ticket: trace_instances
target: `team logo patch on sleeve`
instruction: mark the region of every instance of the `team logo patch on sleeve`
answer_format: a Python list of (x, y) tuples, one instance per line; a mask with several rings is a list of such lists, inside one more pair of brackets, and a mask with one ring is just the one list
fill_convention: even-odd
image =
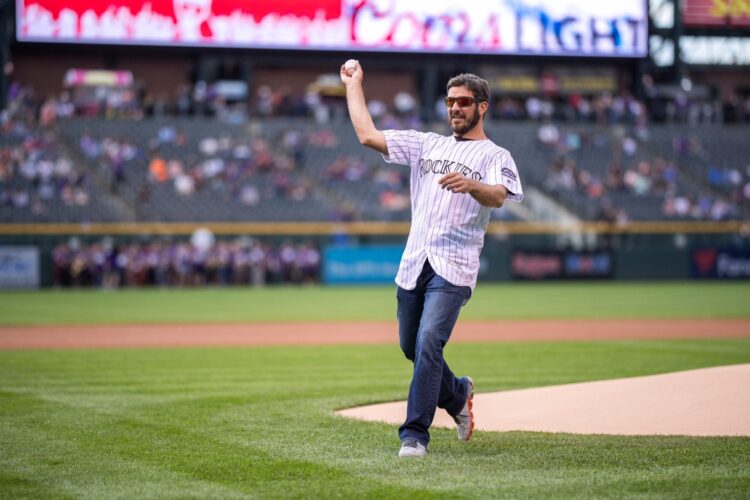
[(507, 167), (502, 167), (501, 172), (502, 176), (506, 177), (509, 179), (514, 181), (518, 179), (516, 175), (511, 169)]

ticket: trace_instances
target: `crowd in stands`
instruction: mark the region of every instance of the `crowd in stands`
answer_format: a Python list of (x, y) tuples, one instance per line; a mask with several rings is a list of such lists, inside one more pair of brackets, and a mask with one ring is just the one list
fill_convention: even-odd
[(71, 241), (59, 243), (52, 252), (53, 285), (59, 287), (90, 287), (113, 288), (154, 286), (158, 287), (173, 286), (184, 287), (210, 285), (221, 286), (239, 285), (260, 286), (269, 285), (315, 283), (320, 281), (321, 256), (317, 246), (311, 242), (296, 243), (285, 241), (278, 245), (267, 244), (251, 238), (242, 238), (235, 240), (217, 240), (210, 248), (187, 241), (138, 241), (115, 245), (110, 238), (89, 244), (83, 244), (75, 237)]
[[(190, 137), (176, 124), (164, 124), (146, 141), (137, 142), (127, 137), (109, 135), (98, 131), (86, 131), (81, 135), (77, 146), (81, 155), (98, 168), (110, 181), (111, 192), (118, 193), (128, 178), (145, 187), (138, 192), (139, 203), (148, 203), (150, 195), (149, 186), (162, 185), (170, 186), (176, 194), (186, 199), (204, 190), (218, 191), (227, 195), (221, 198), (251, 208), (273, 198), (301, 202), (312, 196), (316, 189), (348, 189), (347, 183), (366, 184), (377, 196), (381, 214), (386, 220), (388, 213), (409, 209), (408, 178), (406, 171), (388, 166), (367, 164), (361, 156), (343, 154), (327, 165), (320, 165), (320, 171), (308, 165), (307, 158), (311, 149), (335, 151), (340, 146), (340, 140), (330, 127), (322, 126), (297, 130), (285, 128), (277, 133), (230, 136), (208, 133), (204, 136)], [(347, 221), (356, 219), (357, 208), (334, 198), (335, 208), (330, 216), (332, 220)], [(135, 163), (147, 164), (147, 169), (132, 168)], [(135, 174), (142, 177), (132, 179)]]
[(109, 175), (110, 181), (110, 189), (113, 193), (117, 192), (120, 186), (125, 182), (127, 165), (139, 156), (140, 152), (136, 145), (124, 138), (115, 138), (105, 137), (100, 139), (96, 139), (89, 133), (84, 133), (81, 137), (79, 142), (80, 152), (86, 159), (98, 162), (100, 167), (106, 169), (104, 173)]
[(742, 191), (742, 198), (717, 196), (708, 192), (698, 194), (681, 192), (676, 183), (679, 170), (675, 163), (659, 157), (649, 160), (641, 160), (626, 168), (619, 164), (611, 165), (603, 177), (583, 168), (579, 168), (574, 160), (567, 158), (557, 158), (550, 163), (547, 188), (553, 193), (563, 190), (574, 192), (591, 202), (598, 202), (600, 207), (599, 218), (606, 221), (627, 222), (629, 218), (626, 208), (616, 206), (607, 197), (612, 193), (630, 193), (636, 197), (655, 196), (662, 198), (661, 212), (665, 218), (707, 220), (725, 220), (734, 219), (740, 216), (741, 206), (750, 204), (750, 180), (746, 183)]
[[(596, 93), (542, 94), (505, 94), (497, 92), (490, 109), (490, 117), (495, 120), (545, 121), (549, 120), (608, 124), (625, 123), (642, 124), (649, 121), (696, 124), (724, 123), (750, 123), (750, 95), (744, 96), (737, 94), (725, 101), (704, 97), (692, 97), (684, 92), (678, 92), (672, 97), (653, 97), (637, 98), (627, 91), (616, 93), (605, 91)], [(283, 89), (274, 89), (264, 86), (259, 88), (248, 109), (248, 113), (263, 116), (313, 116), (321, 123), (327, 123), (333, 116), (345, 115), (344, 99), (325, 97), (309, 92), (302, 96), (296, 96)], [(374, 99), (368, 99), (368, 109), (380, 128), (421, 128), (423, 121), (442, 120), (446, 112), (442, 96), (438, 98), (432, 110), (422, 110), (415, 96), (407, 92), (398, 92), (390, 102)]]
[(355, 156), (341, 155), (323, 171), (323, 178), (327, 184), (336, 187), (341, 186), (341, 190), (345, 191), (349, 188), (344, 184), (351, 183), (366, 184), (376, 195), (382, 217), (387, 220), (387, 213), (406, 210), (410, 208), (409, 186), (408, 171), (404, 169), (385, 166), (368, 165), (362, 158)]
[[(334, 117), (346, 115), (343, 87), (336, 74), (321, 74), (316, 82), (309, 82), (306, 91), (296, 92), (285, 86), (261, 85), (252, 90), (245, 81), (238, 80), (236, 71), (220, 75), (229, 79), (211, 83), (203, 80), (182, 84), (171, 93), (150, 94), (143, 81), (135, 81), (130, 87), (122, 88), (71, 87), (38, 102), (42, 122), (52, 122), (58, 117), (68, 117), (73, 115), (135, 118), (167, 116), (210, 116), (232, 122), (244, 122), (250, 116), (314, 117), (319, 123), (326, 123)], [(530, 120), (535, 121), (556, 120), (607, 123), (625, 123), (652, 120), (681, 123), (750, 123), (750, 94), (737, 93), (724, 100), (699, 92), (671, 90), (669, 96), (659, 94), (651, 76), (645, 75), (643, 79), (642, 97), (637, 98), (628, 92), (528, 92), (496, 91), (490, 110), (491, 118), (502, 120)], [(434, 109), (421, 109), (417, 97), (408, 92), (397, 92), (389, 102), (370, 99), (367, 106), (376, 122), (382, 119), (386, 126), (392, 120), (406, 127), (418, 127), (422, 120), (442, 119), (445, 113), (442, 97), (437, 100)], [(229, 84), (233, 92), (222, 90), (222, 84)]]
[[(212, 86), (203, 81), (191, 85), (181, 85), (172, 96), (164, 94), (156, 96), (139, 91), (111, 93), (118, 98), (91, 102), (78, 100), (67, 89), (57, 97), (48, 97), (43, 106), (48, 117), (65, 117), (73, 115), (140, 118), (166, 116), (211, 116), (227, 122), (245, 122), (249, 116), (268, 117), (312, 117), (322, 124), (347, 114), (343, 95), (331, 95), (311, 90), (298, 95), (285, 87), (273, 88), (267, 85), (260, 85), (253, 94), (243, 101), (230, 101), (216, 94)], [(685, 92), (677, 92), (671, 97), (651, 97), (637, 98), (628, 92), (613, 93), (605, 91), (600, 93), (536, 94), (497, 94), (490, 109), (490, 117), (497, 120), (523, 120), (540, 121), (549, 120), (606, 123), (635, 123), (641, 121), (698, 124), (725, 123), (750, 123), (750, 95), (736, 94), (725, 100), (703, 96), (694, 97)], [(398, 92), (389, 103), (372, 98), (368, 102), (368, 107), (374, 119), (388, 129), (391, 122), (401, 127), (418, 128), (424, 120), (442, 119), (445, 114), (443, 99), (439, 97), (433, 110), (422, 110), (415, 96), (407, 92)]]
[(293, 130), (286, 130), (275, 139), (258, 136), (253, 138), (228, 136), (188, 138), (178, 126), (164, 124), (147, 143), (140, 144), (128, 139), (87, 132), (80, 137), (79, 150), (85, 158), (98, 164), (108, 172), (114, 192), (124, 183), (130, 164), (134, 161), (148, 162), (147, 179), (138, 179), (136, 183), (170, 184), (178, 195), (188, 197), (204, 189), (219, 190), (228, 193), (230, 198), (246, 206), (254, 206), (266, 199), (278, 198), (302, 201), (311, 195), (313, 188), (310, 182), (295, 174), (304, 168), (304, 146), (310, 144), (320, 147), (336, 147), (337, 139), (327, 130), (312, 131), (306, 134)]
[(554, 97), (548, 96), (508, 97), (500, 97), (494, 102), (493, 117), (499, 119), (545, 121), (553, 120), (592, 122), (607, 124), (620, 123), (643, 123), (646, 119), (646, 108), (643, 102), (627, 93), (615, 94), (606, 92), (591, 96), (586, 96), (576, 93), (565, 96)]
[[(184, 142), (176, 139), (178, 135), (172, 127), (166, 126), (159, 131), (158, 144), (151, 144), (149, 168), (150, 181), (157, 183), (172, 182), (176, 192), (185, 197), (207, 187), (227, 191), (243, 205), (254, 206), (265, 199), (278, 198), (302, 201), (311, 195), (313, 188), (310, 182), (292, 174), (305, 168), (301, 133), (289, 129), (279, 136), (275, 143), (264, 137), (255, 137), (251, 139), (226, 137), (205, 137), (200, 139), (198, 145), (199, 156), (190, 155)], [(171, 154), (165, 155), (160, 150), (160, 145), (172, 144)], [(259, 177), (270, 182), (255, 182)]]
[[(308, 169), (308, 156), (313, 149), (338, 150), (341, 141), (329, 125), (306, 128), (287, 128), (270, 134), (252, 133), (252, 125), (235, 137), (214, 131), (202, 136), (187, 136), (178, 123), (163, 126), (145, 141), (91, 131), (79, 135), (76, 152), (98, 171), (72, 160), (54, 129), (57, 121), (81, 113), (68, 93), (40, 102), (29, 88), (12, 84), (9, 95), (9, 104), (0, 117), (3, 136), (0, 142), (0, 206), (44, 215), (56, 199), (68, 206), (88, 206), (92, 195), (92, 175), (110, 180), (110, 193), (119, 194), (123, 184), (141, 186), (137, 200), (147, 205), (150, 194), (149, 186), (166, 185), (184, 199), (208, 189), (225, 193), (224, 199), (251, 208), (271, 199), (306, 201), (322, 189), (347, 190), (346, 184), (368, 184), (377, 197), (378, 215), (389, 221), (389, 214), (409, 209), (407, 172), (383, 164), (369, 165), (358, 155), (342, 153), (320, 171)], [(635, 197), (661, 197), (661, 217), (721, 220), (742, 217), (750, 207), (750, 168), (726, 167), (707, 156), (695, 134), (676, 135), (671, 153), (650, 151), (648, 111), (643, 102), (626, 93), (615, 95), (605, 93), (590, 97), (575, 95), (554, 99), (540, 95), (521, 98), (504, 96), (494, 100), (493, 115), (502, 119), (538, 121), (538, 138), (552, 158), (540, 187), (551, 193), (575, 193), (599, 207), (598, 218), (626, 222), (632, 214), (611, 199), (611, 194), (622, 193)], [(261, 88), (249, 108), (264, 116), (316, 114), (315, 106), (328, 106), (330, 102), (308, 96), (298, 99), (285, 94), (283, 89)], [(417, 99), (403, 91), (389, 103), (371, 99), (367, 104), (380, 129), (410, 127), (423, 128)], [(209, 90), (180, 87), (177, 100), (163, 112), (190, 115), (207, 102)], [(673, 104), (675, 120), (715, 121), (717, 108), (676, 98)], [(332, 220), (357, 220), (357, 199), (343, 201), (331, 214)], [(737, 100), (737, 119), (750, 120), (750, 100)], [(685, 161), (698, 158), (708, 172), (686, 172)], [(446, 113), (441, 99), (434, 109), (435, 115)], [(601, 154), (593, 161), (583, 153), (598, 150)], [(136, 162), (144, 167), (131, 169)], [(693, 189), (684, 188), (692, 182)]]
[[(712, 158), (697, 135), (677, 134), (672, 141), (673, 154), (677, 161), (698, 161), (707, 166), (699, 182), (707, 188), (703, 192), (691, 195), (667, 196), (663, 209), (664, 213), (669, 216), (700, 218), (718, 220), (742, 217), (744, 208), (745, 215), (750, 207), (750, 159), (746, 157), (742, 158), (746, 163), (743, 171), (735, 165), (730, 166), (722, 164), (720, 159)], [(736, 147), (741, 148), (746, 146), (737, 144)]]
[(14, 210), (38, 216), (47, 215), (54, 204), (59, 203), (65, 206), (86, 207), (90, 201), (90, 186), (86, 171), (72, 161), (55, 133), (48, 126), (54, 121), (43, 105), (38, 113), (31, 88), (13, 85), (9, 89), (7, 106), (0, 116), (0, 207), (8, 207)]
[(575, 93), (559, 96), (500, 97), (494, 103), (491, 116), (496, 119), (545, 121), (550, 120), (574, 122), (592, 122), (602, 124), (660, 122), (699, 125), (726, 123), (750, 123), (750, 95), (743, 97), (736, 95), (725, 101), (703, 97), (691, 98), (687, 93), (678, 93), (672, 98), (652, 98), (638, 99), (626, 92), (614, 94), (607, 92), (587, 96)]
[[(611, 139), (594, 131), (587, 133), (572, 131), (563, 132), (550, 121), (538, 128), (538, 140), (554, 153), (544, 182), (546, 190), (552, 194), (564, 191), (576, 193), (600, 207), (599, 218), (608, 221), (626, 222), (629, 218), (626, 209), (617, 206), (607, 196), (612, 193), (628, 193), (637, 199), (646, 196), (656, 196), (662, 199), (661, 215), (669, 219), (727, 220), (741, 217), (744, 210), (750, 209), (750, 161), (743, 174), (739, 169), (722, 167), (712, 164), (707, 170), (706, 176), (693, 179), (706, 188), (696, 192), (688, 192), (678, 183), (679, 176), (687, 176), (683, 162), (693, 157), (709, 164), (710, 160), (701, 146), (701, 141), (694, 135), (678, 135), (674, 137), (672, 155), (668, 158), (658, 154), (646, 155), (639, 154), (639, 148), (648, 143), (649, 137), (647, 128), (635, 126), (629, 131), (623, 127), (613, 129), (614, 144), (610, 143)], [(605, 150), (610, 161), (607, 165), (579, 165), (577, 155), (588, 148)]]

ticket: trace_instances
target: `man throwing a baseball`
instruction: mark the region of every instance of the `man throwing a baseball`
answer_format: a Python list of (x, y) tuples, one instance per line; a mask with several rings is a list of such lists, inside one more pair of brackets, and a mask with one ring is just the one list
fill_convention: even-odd
[(445, 409), (456, 421), (459, 440), (470, 440), (474, 426), (472, 403), (474, 384), (470, 377), (456, 378), (444, 359), (443, 349), (450, 337), (461, 308), (469, 299), (476, 284), (480, 254), (492, 209), (501, 206), (507, 198), (519, 203), (524, 197), (516, 165), (509, 152), (490, 141), (484, 133), (484, 118), (489, 106), (489, 86), (487, 81), (473, 74), (459, 74), (447, 82), (446, 110), (453, 135), (447, 136), (410, 130), (378, 130), (368, 111), (362, 85), (364, 73), (358, 61), (348, 61), (339, 71), (345, 85), (349, 114), (360, 143), (381, 153), (387, 162), (409, 166), (412, 218), (411, 229), (396, 279), (400, 346), (407, 358), (414, 363), (405, 422), (398, 430), (401, 441), (399, 457), (425, 457), (430, 439), (429, 431), (437, 407)]

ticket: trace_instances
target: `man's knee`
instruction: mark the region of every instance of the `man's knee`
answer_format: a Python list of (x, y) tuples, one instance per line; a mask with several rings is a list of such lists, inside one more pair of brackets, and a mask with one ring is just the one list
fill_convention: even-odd
[(415, 360), (416, 352), (415, 345), (412, 343), (403, 342), (403, 340), (400, 344), (401, 349), (407, 359), (413, 362)]
[(425, 360), (436, 361), (443, 358), (442, 357), (443, 350), (446, 342), (441, 337), (437, 331), (429, 329), (424, 329), (421, 333), (418, 341), (413, 351), (413, 356)]

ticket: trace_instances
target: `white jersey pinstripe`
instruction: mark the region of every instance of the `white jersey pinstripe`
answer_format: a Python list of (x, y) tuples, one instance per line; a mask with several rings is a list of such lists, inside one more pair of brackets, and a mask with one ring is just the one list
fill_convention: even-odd
[(479, 258), (492, 209), (481, 205), (469, 194), (453, 193), (440, 187), (437, 181), (446, 174), (457, 171), (468, 177), (490, 185), (503, 184), (508, 190), (508, 199), (519, 203), (524, 197), (516, 165), (509, 152), (488, 140), (458, 140), (454, 137), (409, 130), (384, 130), (388, 154), (383, 156), (387, 162), (411, 166), (410, 182), (412, 221), (409, 236), (396, 279), (398, 286), (412, 290), (427, 258), (437, 274), (454, 285), (475, 288), (479, 267)]

